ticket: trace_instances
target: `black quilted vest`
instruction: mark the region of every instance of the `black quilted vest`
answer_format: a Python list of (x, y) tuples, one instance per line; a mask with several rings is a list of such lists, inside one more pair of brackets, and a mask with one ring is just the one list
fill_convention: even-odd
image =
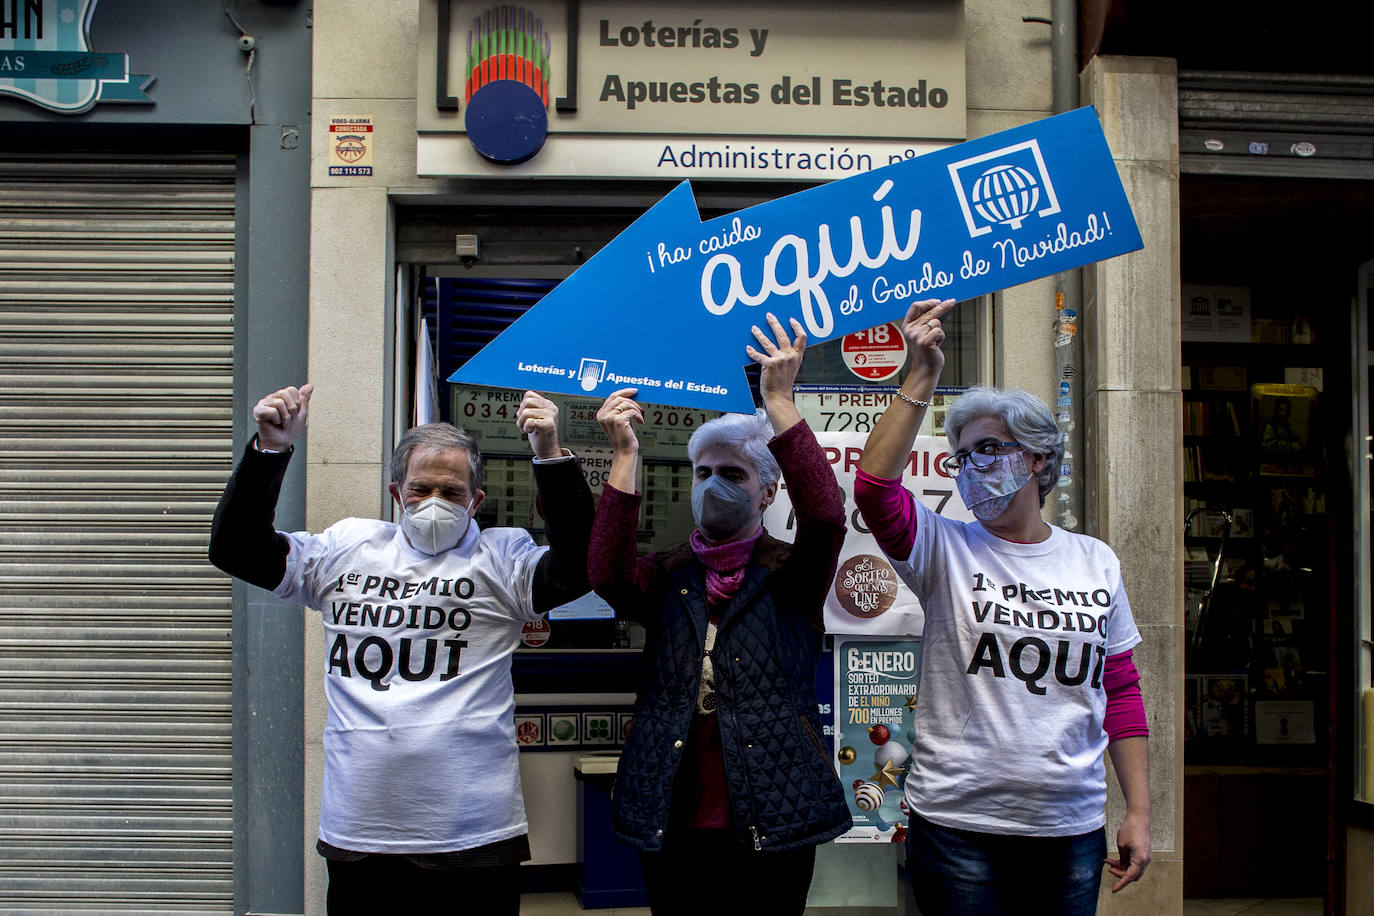
[[(791, 547), (763, 533), (738, 592), (723, 611), (712, 656), (729, 801), (736, 840), (764, 852), (821, 843), (847, 830), (851, 822), (840, 782), (835, 774), (818, 713), (814, 678), (823, 635), (790, 607), (782, 567)], [(686, 544), (664, 553), (660, 589), (644, 594), (645, 608), (626, 609), (646, 625), (647, 635), (634, 723), (621, 757), (613, 797), (613, 825), (619, 839), (644, 850), (660, 849), (668, 829), (673, 787), (687, 741), (701, 674), (701, 658), (708, 619), (704, 569)]]

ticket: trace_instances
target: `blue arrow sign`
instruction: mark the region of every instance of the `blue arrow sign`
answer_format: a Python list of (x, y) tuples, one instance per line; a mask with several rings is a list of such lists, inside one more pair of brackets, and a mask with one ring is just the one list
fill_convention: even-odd
[(765, 312), (802, 321), (812, 344), (902, 318), (912, 301), (931, 298), (967, 299), (1142, 248), (1142, 241), (1094, 110), (1084, 108), (781, 198), (702, 223), (689, 183), (681, 183), (449, 378), (455, 382), (598, 396), (632, 385), (645, 402), (751, 413), (754, 405), (742, 370), (753, 324), (766, 328)]

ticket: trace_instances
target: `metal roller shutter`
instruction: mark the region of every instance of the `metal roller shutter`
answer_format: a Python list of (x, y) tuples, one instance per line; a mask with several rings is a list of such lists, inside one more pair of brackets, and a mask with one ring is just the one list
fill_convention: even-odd
[(1178, 78), (1180, 168), (1184, 173), (1302, 178), (1374, 179), (1374, 77), (1190, 71), (1181, 71)]
[(210, 516), (231, 464), (235, 164), (233, 155), (0, 151), (0, 911), (231, 912), (232, 902), (230, 582), (205, 561)]

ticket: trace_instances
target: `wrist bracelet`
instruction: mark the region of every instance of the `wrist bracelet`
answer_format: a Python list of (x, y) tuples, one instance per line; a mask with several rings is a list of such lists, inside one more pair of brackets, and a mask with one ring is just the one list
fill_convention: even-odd
[(895, 392), (898, 398), (920, 408), (928, 408), (932, 406), (931, 402), (910, 397), (899, 389)]

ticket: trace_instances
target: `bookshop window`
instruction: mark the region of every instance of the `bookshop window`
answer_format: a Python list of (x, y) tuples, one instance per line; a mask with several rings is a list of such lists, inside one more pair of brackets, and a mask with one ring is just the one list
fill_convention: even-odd
[(1324, 379), (1325, 351), (1319, 344), (1319, 332), (1306, 317), (1284, 315), (1281, 302), (1252, 298), (1249, 288), (1185, 285), (1183, 298), (1185, 545), (1186, 624), (1185, 733), (1188, 761), (1195, 764), (1318, 765), (1323, 758), (1330, 597), (1328, 492), (1332, 459), (1323, 445), (1323, 423), (1334, 422)]

